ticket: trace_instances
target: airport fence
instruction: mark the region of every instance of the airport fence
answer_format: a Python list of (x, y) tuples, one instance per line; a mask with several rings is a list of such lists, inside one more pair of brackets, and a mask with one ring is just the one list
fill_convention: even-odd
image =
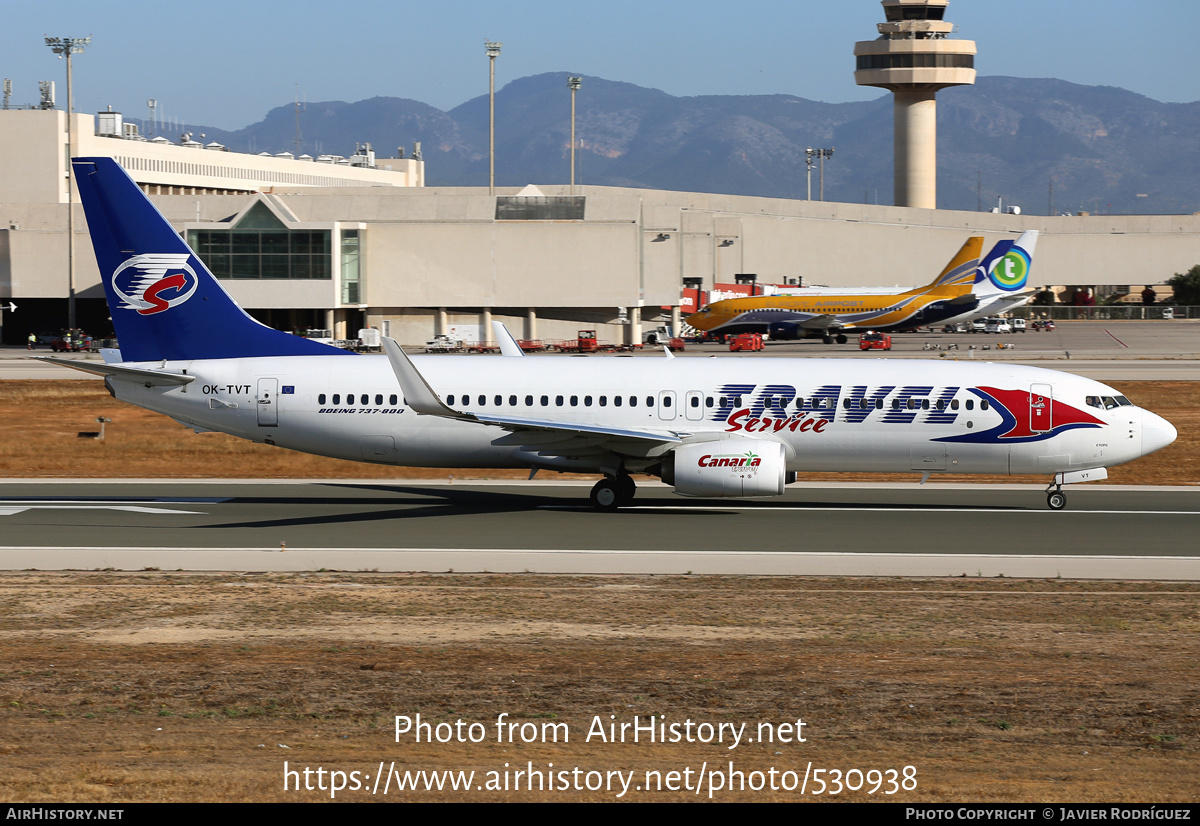
[(1035, 320), (1039, 319), (1062, 320), (1160, 320), (1200, 319), (1200, 306), (1134, 305), (1118, 305), (1084, 307), (1060, 305), (1040, 306), (1026, 306), (1013, 311), (1012, 316)]

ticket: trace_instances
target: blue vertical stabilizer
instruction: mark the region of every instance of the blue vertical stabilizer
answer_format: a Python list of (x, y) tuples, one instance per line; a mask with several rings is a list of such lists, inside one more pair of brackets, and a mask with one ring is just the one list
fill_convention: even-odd
[(304, 355), (354, 355), (346, 351), (269, 328), (245, 313), (124, 170), (112, 158), (76, 158), (72, 164), (123, 361), (185, 360)]

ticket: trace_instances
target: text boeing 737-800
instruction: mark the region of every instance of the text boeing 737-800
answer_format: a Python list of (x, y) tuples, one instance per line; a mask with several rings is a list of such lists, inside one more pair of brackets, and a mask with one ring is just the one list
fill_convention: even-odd
[(1061, 485), (1106, 478), (1106, 467), (1130, 461), (1170, 444), (1177, 434), (1172, 425), (1096, 381), (1043, 369), (995, 364), (892, 360), (652, 359), (524, 357), (501, 327), (506, 355), (493, 359), (465, 356), (409, 357), (387, 337), (384, 356), (356, 355), (268, 328), (244, 313), (121, 168), (109, 158), (83, 158), (73, 164), (121, 350), (106, 352), (106, 363), (55, 362), (102, 374), (112, 395), (190, 425), (295, 450), (353, 460), (409, 466), (520, 468), (603, 473), (590, 496), (597, 509), (614, 510), (634, 496), (633, 474), (656, 475), (685, 497), (778, 496), (797, 471), (1051, 474), (1050, 507), (1065, 506)]

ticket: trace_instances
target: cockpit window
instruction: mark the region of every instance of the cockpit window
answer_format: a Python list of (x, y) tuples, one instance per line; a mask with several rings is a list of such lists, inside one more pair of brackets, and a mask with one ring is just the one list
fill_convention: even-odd
[(1132, 402), (1125, 397), (1119, 395), (1114, 397), (1116, 401), (1119, 406), (1133, 406)]
[(1085, 396), (1085, 402), (1087, 406), (1090, 406), (1098, 409), (1102, 407), (1101, 402), (1099, 396)]

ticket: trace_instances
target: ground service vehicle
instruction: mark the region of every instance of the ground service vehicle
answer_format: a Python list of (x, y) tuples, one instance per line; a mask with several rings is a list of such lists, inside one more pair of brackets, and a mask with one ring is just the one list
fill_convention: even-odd
[(859, 343), (860, 350), (892, 350), (892, 345), (891, 336), (885, 333), (873, 332), (874, 331), (865, 333), (860, 336)]

